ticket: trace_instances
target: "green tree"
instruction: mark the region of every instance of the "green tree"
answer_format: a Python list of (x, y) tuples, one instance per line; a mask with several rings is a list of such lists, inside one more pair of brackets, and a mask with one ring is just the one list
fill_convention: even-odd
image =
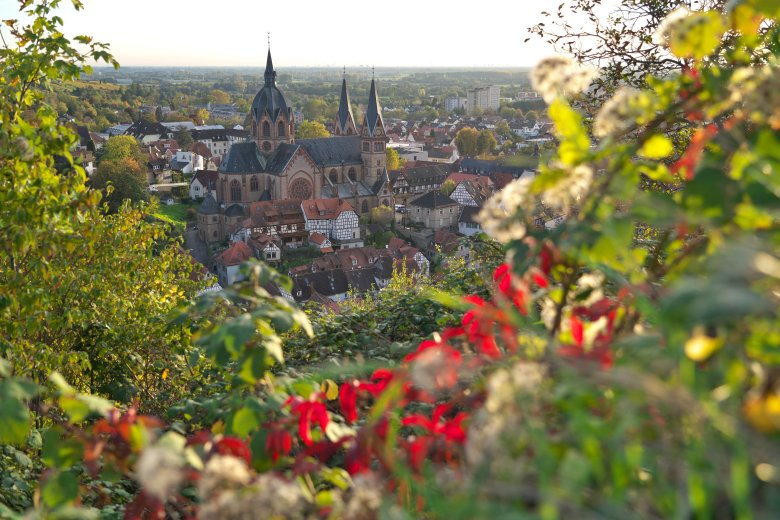
[(209, 112), (206, 109), (202, 108), (197, 110), (193, 116), (193, 120), (195, 124), (200, 125), (206, 124), (210, 116)]
[(450, 179), (446, 179), (440, 187), (440, 191), (443, 195), (447, 196), (451, 195), (456, 188), (457, 187), (454, 181)]
[(393, 220), (394, 216), (394, 210), (388, 206), (380, 205), (370, 211), (370, 222), (386, 226)]
[(296, 127), (295, 132), (296, 138), (304, 139), (311, 138), (316, 138), (329, 137), (329, 133), (323, 124), (317, 121), (304, 120), (301, 124)]
[(505, 105), (500, 108), (499, 113), (500, 116), (506, 119), (511, 119), (515, 117), (515, 113), (516, 111), (512, 107)]
[(209, 98), (208, 98), (211, 103), (220, 104), (228, 104), (230, 101), (230, 95), (226, 92), (222, 90), (218, 89), (213, 89), (209, 94)]
[(503, 137), (510, 137), (512, 134), (510, 127), (506, 120), (500, 120), (496, 125), (496, 134), (497, 134)]
[(189, 150), (192, 145), (194, 141), (191, 134), (189, 130), (182, 128), (174, 134), (174, 138), (177, 142), (182, 150)]
[(164, 120), (163, 114), (162, 107), (158, 105), (155, 110), (155, 120), (159, 122)]
[(482, 154), (488, 154), (492, 152), (495, 148), (497, 146), (497, 142), (493, 133), (493, 132), (487, 129), (484, 129), (479, 132), (477, 139), (477, 153), (481, 155)]
[(116, 162), (126, 159), (131, 159), (140, 163), (145, 159), (137, 141), (132, 136), (126, 135), (121, 135), (110, 138), (104, 145), (99, 156), (99, 161)]
[(94, 189), (100, 190), (103, 194), (103, 200), (108, 206), (108, 212), (113, 213), (118, 212), (124, 201), (139, 202), (147, 199), (147, 185), (145, 172), (132, 159), (125, 159), (118, 162), (103, 162), (89, 180), (89, 185)]
[(469, 157), (474, 156), (478, 153), (478, 148), (477, 141), (480, 134), (473, 128), (469, 127), (465, 127), (457, 132), (455, 139), (455, 143), (460, 155)]
[(399, 156), (398, 152), (393, 148), (388, 147), (386, 150), (386, 167), (388, 171), (392, 171), (400, 169), (403, 165), (403, 163)]

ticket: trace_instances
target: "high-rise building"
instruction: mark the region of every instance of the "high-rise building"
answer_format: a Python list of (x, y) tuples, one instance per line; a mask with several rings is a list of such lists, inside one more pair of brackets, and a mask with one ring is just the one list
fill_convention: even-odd
[(473, 114), (476, 109), (484, 110), (489, 109), (497, 111), (500, 106), (500, 87), (493, 85), (486, 87), (481, 87), (468, 91), (467, 98), (467, 111)]

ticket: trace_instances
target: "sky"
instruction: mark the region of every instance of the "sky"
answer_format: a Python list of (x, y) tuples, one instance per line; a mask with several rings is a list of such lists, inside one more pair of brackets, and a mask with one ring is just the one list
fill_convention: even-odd
[[(554, 7), (544, 0), (481, 0), (466, 2), (451, 0), (401, 0), (374, 2), (361, 0), (84, 0), (85, 10), (77, 12), (64, 0), (59, 15), (64, 19), (66, 36), (86, 34), (111, 45), (111, 51), (123, 66), (264, 66), (267, 44), (267, 32), (271, 31), (271, 46), (276, 68), (313, 66), (442, 67), (525, 67), (534, 65), (539, 59), (554, 53), (553, 49), (534, 37), (527, 43), (528, 27), (542, 20), (540, 11)], [(0, 19), (20, 18), (16, 0), (0, 0)]]

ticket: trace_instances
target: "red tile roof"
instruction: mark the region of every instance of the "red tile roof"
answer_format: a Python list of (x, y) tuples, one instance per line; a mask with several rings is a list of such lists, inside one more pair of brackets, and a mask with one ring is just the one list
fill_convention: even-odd
[(237, 241), (231, 245), (228, 249), (221, 253), (217, 258), (217, 262), (218, 262), (225, 266), (239, 265), (252, 257), (252, 252), (249, 246), (242, 241)]
[(346, 200), (335, 198), (327, 199), (315, 199), (305, 200), (301, 202), (301, 206), (306, 216), (310, 220), (331, 220), (337, 218), (343, 211), (354, 211), (353, 207)]

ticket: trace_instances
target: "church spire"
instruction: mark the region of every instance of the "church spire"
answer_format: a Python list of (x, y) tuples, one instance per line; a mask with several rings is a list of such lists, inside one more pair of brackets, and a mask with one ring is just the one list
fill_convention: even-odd
[(381, 128), (382, 132), (381, 135), (384, 135), (384, 126), (381, 111), (381, 107), (378, 100), (375, 81), (373, 77), (372, 78), (368, 104), (365, 115), (364, 122), (364, 128), (368, 130), (369, 136), (375, 136), (377, 128)]
[(270, 41), (267, 56), (267, 61), (264, 76), (265, 81), (265, 85), (270, 86), (275, 86), (276, 82), (276, 72), (273, 67), (273, 65), (270, 48)]
[(354, 117), (351, 108), (351, 104), (346, 82), (345, 71), (342, 81), (341, 95), (337, 115), (337, 119), (335, 127), (336, 135), (353, 135), (357, 133)]

